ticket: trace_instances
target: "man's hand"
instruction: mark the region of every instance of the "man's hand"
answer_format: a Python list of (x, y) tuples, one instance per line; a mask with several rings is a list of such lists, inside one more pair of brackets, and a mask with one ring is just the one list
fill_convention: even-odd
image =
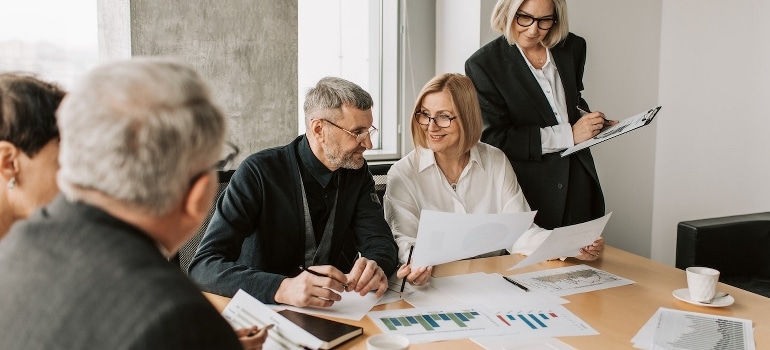
[(387, 289), (388, 285), (387, 277), (384, 272), (375, 261), (363, 257), (359, 257), (347, 277), (348, 291), (354, 291), (363, 296), (371, 290), (377, 290), (376, 296), (379, 298), (384, 294)]
[(258, 327), (254, 326), (250, 328), (246, 328), (237, 330), (236, 333), (242, 346), (244, 350), (261, 350), (267, 338), (269, 329), (273, 327), (271, 324), (270, 326), (260, 329)]
[(299, 307), (311, 306), (320, 307), (331, 307), (335, 301), (341, 300), (341, 296), (338, 294), (344, 291), (344, 283), (348, 280), (347, 276), (333, 266), (327, 265), (322, 266), (314, 266), (307, 268), (313, 272), (304, 271), (294, 278), (287, 278), (283, 280), (278, 289), (274, 298), (276, 302)]

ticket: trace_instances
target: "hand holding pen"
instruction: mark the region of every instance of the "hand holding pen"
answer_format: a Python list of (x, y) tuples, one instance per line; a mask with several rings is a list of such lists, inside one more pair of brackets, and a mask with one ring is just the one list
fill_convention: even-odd
[(339, 293), (345, 291), (347, 280), (347, 276), (334, 267), (329, 265), (322, 265), (324, 266), (299, 267), (301, 272), (295, 277), (291, 278), (284, 278), (281, 282), (274, 297), (275, 302), (290, 305), (301, 307), (309, 306), (320, 307), (330, 307), (337, 301), (343, 299)]
[(594, 112), (589, 112), (584, 110), (578, 106), (577, 109), (581, 116), (581, 117), (572, 127), (574, 145), (587, 140), (597, 135), (605, 127), (617, 124), (618, 120), (612, 120), (606, 119), (604, 113), (596, 111)]
[[(407, 282), (413, 285), (419, 286), (423, 285), (427, 283), (431, 276), (432, 270), (432, 266), (423, 266), (417, 269), (413, 270), (411, 268), (411, 258), (413, 246), (410, 249), (410, 253), (406, 264), (401, 266), (397, 272), (397, 278), (403, 279), (402, 286)], [(403, 287), (402, 292), (403, 294)]]

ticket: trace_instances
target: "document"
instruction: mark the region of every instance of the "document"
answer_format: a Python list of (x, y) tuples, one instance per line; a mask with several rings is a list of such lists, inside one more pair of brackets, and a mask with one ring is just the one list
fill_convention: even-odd
[(638, 114), (637, 115), (620, 120), (617, 124), (603, 128), (597, 135), (570, 148), (562, 152), (560, 156), (564, 157), (571, 154), (599, 143), (610, 139), (647, 125), (651, 122), (662, 106), (659, 106)]
[(592, 244), (601, 234), (612, 213), (609, 213), (602, 217), (588, 222), (554, 229), (551, 233), (539, 247), (524, 259), (507, 270), (511, 270), (531, 265), (550, 259), (566, 256), (574, 256), (579, 255), (580, 248)]
[(636, 348), (645, 349), (690, 350), (711, 349), (738, 350), (755, 350), (755, 343), (752, 324), (751, 320), (670, 309), (661, 307), (656, 312), (650, 319), (631, 340)]
[(262, 328), (272, 324), (273, 328), (268, 331), (268, 338), (262, 348), (267, 350), (276, 349), (304, 349), (308, 348), (315, 349), (322, 347), (323, 341), (319, 339), (279, 314), (244, 291), (239, 290), (225, 308), (221, 315), (236, 329), (247, 328), (255, 325)]
[(362, 296), (355, 292), (341, 292), (342, 300), (335, 302), (330, 308), (304, 307), (298, 307), (286, 305), (277, 305), (272, 308), (279, 310), (287, 309), (299, 312), (318, 315), (329, 316), (357, 321), (362, 319), (374, 306), (378, 304), (379, 299), (376, 297), (376, 293), (372, 292), (366, 294)]
[(636, 283), (633, 281), (587, 265), (577, 265), (566, 267), (544, 270), (507, 276), (511, 279), (523, 285), (532, 291), (538, 291), (559, 296), (565, 296), (580, 293), (593, 291), (626, 285)]
[(563, 342), (554, 338), (525, 338), (525, 339), (514, 337), (474, 337), (469, 339), (487, 350), (541, 350), (545, 349), (554, 350), (574, 350), (576, 349)]
[(521, 338), (594, 335), (599, 333), (560, 304), (553, 305), (540, 305), (535, 307), (490, 309), (449, 306), (442, 308), (420, 308), (373, 311), (369, 313), (369, 317), (385, 334), (397, 334), (405, 336), (414, 344), (427, 342), (474, 337), (500, 336)]
[(435, 265), (472, 257), (497, 250), (512, 248), (514, 242), (532, 225), (536, 212), (496, 214), (478, 214), (450, 213), (427, 210), (422, 210), (418, 227), (418, 232), (412, 259), (412, 268)]
[(433, 287), (457, 300), (456, 305), (461, 304), (469, 306), (490, 308), (503, 307), (524, 307), (529, 305), (546, 304), (564, 304), (568, 301), (552, 294), (538, 291), (526, 291), (504, 279), (501, 274), (478, 272), (432, 279), (430, 283)]

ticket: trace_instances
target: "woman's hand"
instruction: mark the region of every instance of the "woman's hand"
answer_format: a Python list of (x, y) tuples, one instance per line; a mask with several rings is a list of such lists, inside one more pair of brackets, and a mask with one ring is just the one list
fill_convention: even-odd
[(413, 271), (411, 269), (411, 264), (407, 264), (401, 266), (397, 272), (397, 276), (400, 280), (406, 277), (407, 282), (413, 285), (417, 286), (421, 286), (427, 284), (431, 276), (432, 270), (432, 266), (425, 267), (421, 267)]
[(578, 144), (591, 138), (597, 135), (604, 127), (614, 125), (619, 122), (616, 120), (606, 120), (604, 113), (596, 111), (584, 115), (572, 126), (573, 138), (575, 144)]
[(580, 255), (575, 257), (580, 260), (592, 261), (598, 259), (603, 251), (605, 246), (605, 243), (603, 237), (600, 237), (590, 245), (580, 249)]

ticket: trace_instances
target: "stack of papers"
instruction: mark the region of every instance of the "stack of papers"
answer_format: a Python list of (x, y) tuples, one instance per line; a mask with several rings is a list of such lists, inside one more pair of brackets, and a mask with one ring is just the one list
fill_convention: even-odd
[(713, 349), (728, 350), (755, 350), (755, 345), (751, 320), (676, 310), (664, 308), (659, 308), (657, 311), (632, 340), (634, 347), (642, 349), (689, 350)]

